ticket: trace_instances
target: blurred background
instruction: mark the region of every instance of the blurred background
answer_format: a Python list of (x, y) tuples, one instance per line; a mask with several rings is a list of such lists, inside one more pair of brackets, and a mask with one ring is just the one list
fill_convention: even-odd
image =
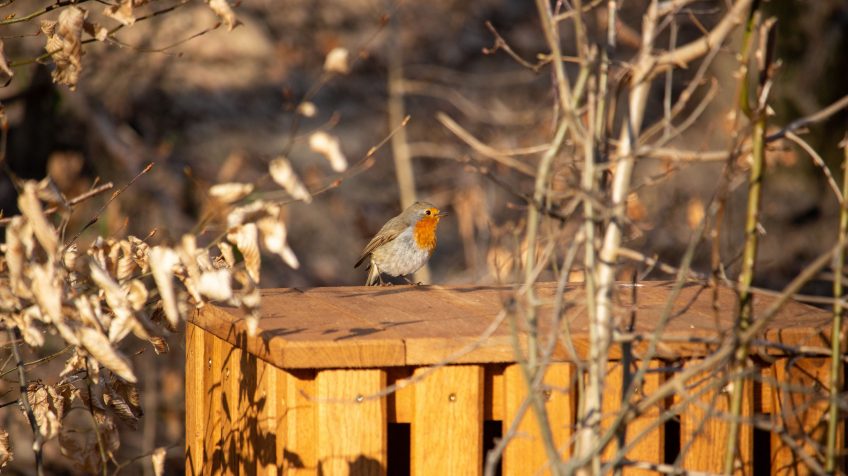
[[(223, 231), (220, 212), (208, 196), (209, 185), (222, 182), (252, 182), (271, 199), (282, 196), (267, 174), (268, 161), (285, 155), (312, 191), (328, 188), (308, 204), (296, 202), (286, 208), (290, 244), (302, 264), (295, 271), (271, 255), (263, 258), (261, 287), (355, 286), (365, 282), (365, 270), (352, 268), (364, 245), (386, 220), (401, 211), (395, 161), (397, 153), (410, 156), (417, 195), (451, 214), (440, 224), (438, 249), (432, 258), (430, 282), (437, 284), (489, 284), (514, 282), (516, 252), (521, 250), (526, 205), (520, 196), (532, 193), (533, 178), (516, 168), (499, 165), (459, 139), (439, 119), (443, 113), (484, 144), (497, 150), (531, 147), (551, 141), (555, 97), (549, 67), (526, 68), (495, 45), (495, 30), (516, 54), (533, 65), (547, 51), (533, 2), (513, 0), (448, 1), (315, 0), (243, 0), (233, 8), (240, 24), (230, 32), (205, 2), (137, 1), (136, 18), (153, 15), (119, 31), (113, 38), (84, 44), (83, 70), (75, 91), (51, 82), (51, 65), (32, 61), (45, 52), (37, 21), (57, 18), (50, 12), (30, 21), (2, 25), (6, 59), (16, 65), (14, 78), (0, 93), (9, 123), (7, 162), (13, 172), (24, 179), (50, 176), (68, 198), (87, 191), (95, 181), (111, 181), (121, 188), (152, 162), (154, 166), (108, 206), (81, 239), (90, 242), (97, 236), (152, 235), (149, 242), (173, 243), (190, 231), (212, 240)], [(805, 152), (789, 144), (775, 143), (768, 155), (757, 285), (776, 289), (790, 280), (807, 263), (834, 244), (839, 206), (821, 171)], [(778, 18), (778, 58), (782, 62), (772, 94), (773, 130), (819, 110), (848, 93), (848, 4), (841, 0), (765, 2), (765, 10)], [(629, 229), (624, 246), (675, 265), (715, 192), (725, 163), (639, 159), (628, 205)], [(171, 352), (156, 359), (140, 343), (134, 358), (146, 415), (139, 430), (123, 432), (119, 461), (127, 461), (158, 446), (168, 446), (169, 471), (182, 468), (183, 417), (183, 335), (170, 338)], [(737, 48), (720, 51), (683, 115), (704, 111), (671, 145), (702, 152), (730, 148)], [(656, 45), (669, 45), (673, 29), (679, 45), (693, 40), (722, 17), (725, 2), (697, 2), (661, 31)], [(622, 78), (625, 63), (637, 53), (645, 1), (622, 1), (613, 75)], [(847, 132), (848, 116), (843, 110), (804, 135), (840, 181), (842, 152), (837, 145)], [(741, 251), (746, 191), (743, 183), (729, 196), (721, 245), (731, 279)], [(696, 73), (692, 67), (653, 85), (645, 125), (649, 127), (663, 117), (665, 89), (679, 95)], [(323, 130), (337, 137), (352, 169), (340, 175), (309, 143), (310, 134)], [(580, 182), (567, 148), (557, 159), (552, 187), (566, 197)], [(79, 206), (67, 231), (72, 237), (104, 206), (108, 193)], [(594, 7), (585, 17), (591, 42), (605, 38), (606, 2), (591, 2)], [(0, 12), (8, 21), (54, 3), (29, 0), (4, 3)], [(0, 408), (0, 424), (26, 440), (28, 429), (16, 406)], [(327, 53), (341, 47), (350, 53), (349, 73), (329, 75), (324, 68)], [(5, 216), (16, 212), (16, 192), (5, 175), (0, 181), (0, 208)], [(74, 471), (72, 461), (59, 457), (55, 440), (47, 444), (49, 467), (54, 474)], [(102, 15), (103, 4), (88, 1), (89, 20), (113, 29), (119, 23)], [(32, 452), (18, 448), (12, 468), (27, 475), (32, 467)], [(573, 55), (571, 22), (562, 22), (563, 54)], [(694, 269), (709, 272), (709, 245), (700, 246)], [(398, 110), (411, 117), (402, 137), (383, 142), (399, 125)], [(43, 367), (45, 375), (58, 375), (63, 358)], [(139, 474), (150, 470), (141, 463), (128, 465), (122, 473)], [(516, 157), (533, 171), (539, 154)], [(811, 285), (808, 292), (830, 293), (830, 282)], [(314, 115), (297, 111), (304, 100), (315, 105)], [(372, 163), (356, 167), (379, 144)], [(638, 262), (624, 270), (646, 271)], [(648, 278), (669, 278), (654, 270)], [(573, 227), (569, 221), (546, 226)]]

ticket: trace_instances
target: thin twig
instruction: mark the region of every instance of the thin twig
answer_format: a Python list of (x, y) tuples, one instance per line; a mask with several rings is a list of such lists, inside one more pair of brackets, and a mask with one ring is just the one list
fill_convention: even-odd
[[(50, 207), (44, 210), (45, 215), (57, 212), (60, 208), (64, 208), (68, 206), (73, 206), (113, 188), (112, 182), (109, 182), (94, 188), (67, 201), (64, 207), (54, 206)], [(4, 226), (11, 222), (13, 217), (8, 217), (0, 219), (0, 226)]]
[(831, 189), (836, 197), (841, 206), (844, 202), (844, 193), (841, 191), (828, 167), (822, 158), (808, 143), (791, 131), (786, 131), (785, 137), (798, 145), (809, 154), (816, 166), (817, 166), (822, 170)]
[(43, 456), (42, 452), (43, 442), (43, 438), (31, 405), (27, 391), (27, 381), (23, 359), (19, 349), (17, 343), (22, 337), (19, 328), (7, 324), (7, 331), (11, 342), (12, 350), (17, 366), (19, 381), (20, 400), (30, 423), (34, 438), (32, 447), (35, 455), (36, 472), (37, 476), (43, 476)]
[[(463, 128), (446, 114), (439, 112), (436, 116), (437, 120), (460, 139), (479, 153), (494, 160), (499, 163), (529, 176), (535, 176), (535, 170), (529, 165), (519, 161), (507, 155), (502, 154), (497, 150), (483, 143)], [(552, 146), (548, 145), (545, 150), (549, 150)]]
[(793, 121), (782, 129), (766, 137), (766, 142), (771, 142), (783, 138), (787, 132), (795, 131), (809, 125), (823, 121), (827, 119), (836, 113), (848, 107), (848, 94), (824, 108), (808, 116)]
[(108, 200), (101, 207), (95, 214), (69, 242), (65, 246), (65, 250), (77, 241), (76, 240), (80, 237), (82, 233), (99, 220), (100, 216), (110, 204), (137, 180), (142, 176), (150, 171), (154, 164), (151, 162), (141, 171), (126, 184), (112, 194)]
[[(840, 216), (838, 237), (839, 249), (835, 257), (834, 270), (833, 295), (835, 300), (833, 307), (833, 320), (831, 334), (831, 366), (829, 378), (829, 407), (826, 458), (825, 470), (830, 474), (836, 469), (837, 431), (839, 423), (839, 403), (842, 378), (841, 346), (842, 340), (843, 307), (841, 299), (843, 295), (843, 287), (844, 247), (848, 233), (848, 205), (843, 199), (840, 209)], [(848, 134), (842, 143), (844, 152), (843, 169), (843, 196), (848, 195)]]

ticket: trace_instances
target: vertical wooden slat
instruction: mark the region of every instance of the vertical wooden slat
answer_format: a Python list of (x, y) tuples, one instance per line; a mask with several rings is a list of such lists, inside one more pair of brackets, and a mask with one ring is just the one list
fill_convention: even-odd
[[(414, 385), (415, 414), (411, 426), (411, 475), (416, 476), (461, 474), (471, 476), (482, 473), (483, 387), (483, 368), (479, 366), (447, 366), (436, 370)], [(423, 368), (416, 370), (416, 375), (429, 370)]]
[(321, 475), (338, 475), (377, 476), (386, 474), (387, 458), (387, 423), (385, 398), (364, 398), (379, 393), (386, 385), (386, 372), (382, 370), (324, 370), (319, 372), (316, 379), (317, 395), (317, 452)]
[[(802, 455), (815, 460), (818, 464), (823, 465), (822, 455), (817, 455), (816, 447), (823, 451), (826, 444), (830, 360), (826, 358), (802, 358), (783, 358), (776, 362), (773, 368), (779, 387), (772, 392), (774, 399), (774, 420), (777, 427), (783, 429), (785, 438), (781, 438), (777, 433), (772, 433), (771, 446), (772, 457), (771, 472), (778, 475), (813, 474)], [(841, 427), (837, 433), (837, 447), (842, 448), (843, 432)]]
[(186, 475), (196, 476), (201, 474), (204, 461), (204, 434), (205, 428), (204, 409), (209, 408), (204, 405), (204, 370), (205, 366), (204, 339), (205, 331), (192, 324), (186, 324), (186, 389), (185, 393), (186, 409)]
[[(727, 385), (726, 373), (711, 369), (697, 375), (688, 382), (686, 396), (699, 395), (696, 400), (689, 403), (681, 413), (681, 440), (680, 445), (683, 456), (683, 467), (689, 470), (722, 473), (729, 434), (729, 424), (726, 418), (729, 410), (731, 392), (724, 390)], [(736, 474), (752, 474), (753, 429), (750, 423), (740, 425), (738, 449), (744, 468)], [(753, 411), (753, 386), (750, 380), (745, 380), (742, 407), (742, 419), (751, 418)], [(700, 365), (701, 360), (694, 359), (686, 363), (687, 368)], [(679, 394), (675, 398), (679, 404), (685, 397)]]
[(223, 442), (225, 463), (225, 474), (239, 475), (239, 449), (243, 433), (239, 427), (241, 419), (239, 413), (239, 388), (238, 384), (240, 371), (240, 361), (242, 353), (241, 349), (235, 348), (224, 340), (221, 367), (222, 378), (221, 383), (222, 389), (221, 402), (224, 412), (224, 417), (222, 427)]
[(504, 367), (500, 365), (489, 365), (484, 368), (484, 420), (503, 421), (504, 417), (504, 392), (505, 388), (504, 381)]
[(225, 416), (221, 400), (222, 391), (221, 368), (224, 343), (211, 333), (204, 332), (204, 355), (206, 360), (203, 371), (204, 388), (203, 405), (205, 412), (203, 416), (204, 420), (204, 464), (202, 469), (204, 475), (220, 474), (224, 469), (224, 455), (222, 431)]
[(281, 371), (285, 378), (277, 378), (278, 394), (285, 397), (278, 400), (277, 411), (279, 415), (285, 415), (279, 419), (284, 422), (284, 438), (280, 437), (281, 433), (277, 433), (277, 464), (282, 467), (282, 473), (288, 475), (314, 475), (318, 470), (318, 465), (316, 444), (317, 436), (317, 426), (316, 404), (317, 394), (315, 372), (309, 371)]
[[(652, 423), (656, 422), (663, 408), (657, 405), (633, 420), (627, 425), (624, 432), (625, 444), (632, 442), (638, 436), (645, 432), (648, 432), (626, 455), (628, 460), (660, 464), (664, 462), (664, 426), (660, 426), (650, 429)], [(624, 370), (622, 362), (610, 362), (606, 376), (602, 409), (603, 415), (601, 425), (604, 430), (610, 427), (620, 410), (623, 396)], [(662, 374), (657, 372), (647, 372), (640, 388), (634, 396), (634, 402), (654, 392), (662, 382)], [(624, 475), (639, 475), (656, 474), (655, 472), (626, 466), (623, 470)], [(613, 457), (619, 448), (617, 444), (613, 443), (608, 446), (604, 453), (604, 459), (608, 460)], [(655, 360), (650, 362), (649, 367), (655, 369), (662, 367), (661, 362)], [(641, 362), (636, 362), (631, 368), (631, 375), (636, 373)]]
[(412, 369), (407, 367), (393, 367), (387, 369), (387, 386), (396, 386), (396, 390), (387, 396), (387, 418), (390, 423), (411, 423), (414, 411), (414, 385), (407, 383), (412, 374)]
[(233, 359), (232, 372), (232, 388), (237, 401), (233, 427), (236, 436), (239, 474), (244, 475), (257, 475), (257, 468), (260, 463), (258, 453), (264, 444), (265, 436), (260, 426), (259, 413), (264, 402), (261, 389), (258, 385), (257, 378), (257, 358), (246, 351), (240, 351), (238, 359)]
[[(284, 376), (283, 372), (263, 360), (254, 358), (253, 370), (256, 390), (254, 401), (256, 416), (256, 436), (252, 444), (256, 462), (255, 474), (259, 475), (274, 476), (278, 475), (277, 462), (277, 441), (283, 439), (285, 431), (285, 416), (278, 413), (278, 400), (285, 398), (278, 394), (277, 376)], [(282, 463), (282, 457), (278, 462)]]
[[(543, 392), (548, 417), (555, 444), (560, 450), (561, 458), (566, 459), (570, 453), (568, 446), (575, 420), (574, 413), (574, 370), (572, 364), (560, 363), (551, 363), (546, 370), (544, 385), (549, 388)], [(550, 474), (549, 470), (540, 471), (548, 465), (548, 458), (543, 441), (539, 433), (537, 418), (530, 407), (520, 422), (516, 432), (504, 451), (502, 462), (502, 468), (504, 476), (532, 474)], [(504, 418), (503, 422), (504, 434), (508, 431), (516, 417), (519, 409), (527, 396), (526, 384), (520, 365), (510, 365), (504, 370), (503, 383)]]

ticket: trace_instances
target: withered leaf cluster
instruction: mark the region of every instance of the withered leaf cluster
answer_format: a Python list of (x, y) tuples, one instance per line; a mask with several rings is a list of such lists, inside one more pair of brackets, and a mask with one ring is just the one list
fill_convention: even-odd
[[(88, 246), (66, 242), (46, 209), (63, 203), (46, 178), (43, 182), (23, 181), (18, 203), (21, 214), (6, 220), (5, 244), (0, 245), (0, 318), (4, 326), (19, 329), (23, 344), (35, 348), (43, 347), (50, 336), (63, 340), (72, 349), (56, 384), (30, 383), (26, 390), (38, 431), (45, 440), (58, 437), (62, 450), (82, 471), (95, 472), (102, 466), (103, 447), (111, 455), (121, 445), (115, 418), (134, 427), (142, 415), (133, 363), (125, 348), (130, 335), (150, 344), (157, 354), (167, 352), (166, 333), (177, 330), (188, 314), (214, 300), (243, 308), (249, 334), (258, 332), (261, 247), (295, 268), (300, 263), (288, 244), (282, 204), (258, 199), (247, 201), (254, 189), (252, 184), (229, 183), (213, 187), (209, 194), (226, 211), (220, 240), (199, 247), (196, 236), (187, 234), (175, 245), (153, 244), (132, 235), (125, 238), (97, 238)], [(280, 184), (303, 200), (310, 197), (288, 162), (275, 161), (275, 168), (287, 168)], [(68, 423), (69, 410), (79, 407), (94, 415), (86, 421), (88, 426)], [(6, 433), (0, 432), (0, 467), (13, 458)], [(94, 424), (103, 441), (92, 439)], [(164, 462), (164, 450), (158, 454), (160, 467)]]

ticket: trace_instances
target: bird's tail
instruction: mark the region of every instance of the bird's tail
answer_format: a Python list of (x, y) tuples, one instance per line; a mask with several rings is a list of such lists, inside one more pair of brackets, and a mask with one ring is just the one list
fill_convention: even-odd
[(366, 286), (376, 285), (379, 279), (380, 272), (376, 264), (372, 261), (370, 265), (369, 270), (368, 276), (366, 282)]

